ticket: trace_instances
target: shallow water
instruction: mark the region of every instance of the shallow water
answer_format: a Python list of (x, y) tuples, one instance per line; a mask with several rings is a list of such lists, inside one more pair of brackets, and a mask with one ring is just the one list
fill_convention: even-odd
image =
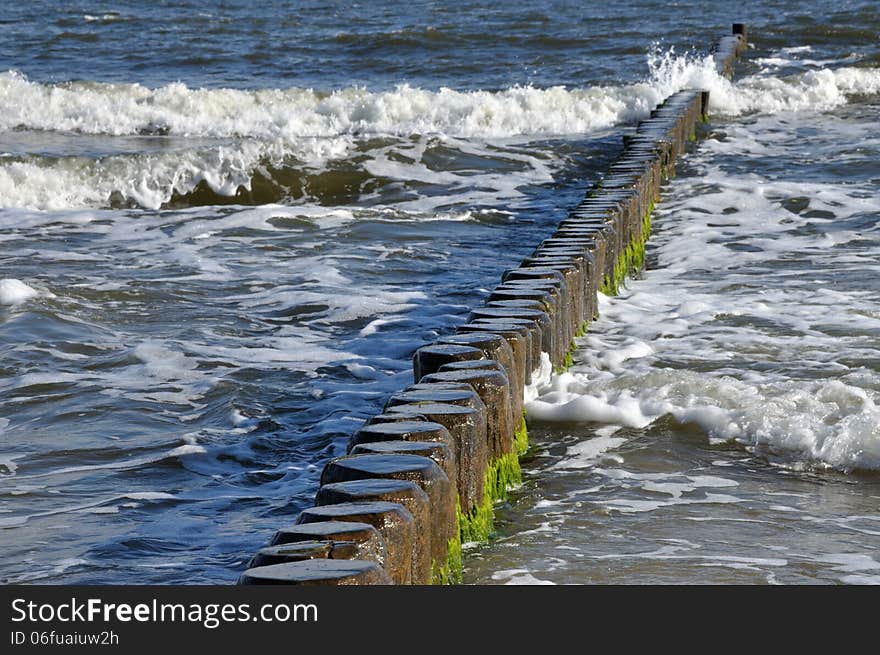
[(876, 474), (843, 474), (836, 472), (795, 471), (771, 465), (766, 458), (731, 444), (708, 446), (704, 431), (666, 419), (644, 430), (623, 429), (611, 437), (597, 436), (595, 427), (568, 425), (531, 431), (536, 454), (529, 462), (526, 481), (496, 518), (497, 536), (490, 545), (470, 548), (466, 558), (465, 583), (497, 584), (878, 584), (880, 569), (876, 556), (880, 525), (877, 509), (880, 487)]
[[(512, 507), (503, 509), (498, 543), (470, 553), (469, 580), (675, 581), (679, 565), (706, 573), (679, 543), (668, 557), (632, 558), (627, 572), (612, 534), (627, 534), (628, 555), (666, 548), (638, 519), (664, 511), (679, 517), (667, 527), (673, 538), (709, 524), (719, 506), (735, 519), (749, 506), (763, 524), (781, 513), (763, 498), (771, 493), (801, 493), (771, 503), (809, 510), (798, 524), (817, 545), (798, 550), (783, 531), (759, 536), (791, 553), (757, 558), (786, 560), (817, 575), (746, 562), (748, 548), (719, 546), (709, 553), (755, 579), (869, 579), (877, 545), (877, 22), (869, 2), (764, 3), (737, 15), (725, 3), (710, 12), (640, 1), (618, 9), (544, 2), (525, 8), (459, 3), (305, 4), (294, 15), (266, 2), (256, 14), (249, 2), (206, 11), (203, 5), (53, 3), (5, 6), (0, 30), (0, 581), (186, 583), (234, 581), (250, 554), (313, 499), (321, 466), (392, 393), (410, 382), (410, 353), (458, 323), (579, 198), (621, 148), (620, 133), (669, 94), (688, 85), (712, 88), (713, 131), (681, 168), (657, 216), (650, 272), (621, 298), (607, 302), (570, 375), (542, 390), (547, 416), (532, 402), (534, 459)], [(702, 53), (734, 20), (749, 22), (757, 41), (734, 86), (713, 74)], [(527, 540), (521, 530), (550, 509), (572, 510), (564, 541)], [(538, 562), (575, 548), (579, 570), (552, 577)], [(602, 542), (573, 527), (585, 520), (580, 509), (600, 510)], [(816, 489), (833, 490), (827, 511), (817, 511)], [(737, 497), (738, 503), (657, 502)], [(712, 523), (713, 539), (724, 542), (724, 521)]]

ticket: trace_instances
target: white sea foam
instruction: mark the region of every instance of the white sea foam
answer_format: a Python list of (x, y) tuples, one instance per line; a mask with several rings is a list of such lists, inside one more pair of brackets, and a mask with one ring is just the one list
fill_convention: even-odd
[(193, 371), (197, 366), (197, 362), (187, 357), (184, 353), (174, 350), (154, 341), (148, 341), (139, 345), (134, 349), (133, 354), (144, 363), (145, 372), (149, 377), (164, 381), (193, 379)]
[[(253, 175), (265, 165), (279, 166), (294, 159), (318, 171), (326, 160), (346, 156), (359, 138), (374, 135), (433, 135), (455, 141), (449, 145), (467, 150), (474, 139), (526, 141), (538, 137), (587, 133), (642, 118), (663, 99), (685, 87), (710, 89), (711, 110), (731, 115), (755, 112), (825, 111), (842, 105), (852, 95), (880, 92), (880, 71), (872, 68), (824, 68), (782, 78), (762, 73), (733, 84), (716, 73), (712, 57), (677, 56), (674, 51), (654, 51), (649, 55), (649, 75), (646, 81), (627, 85), (580, 88), (516, 86), (499, 91), (426, 90), (402, 85), (390, 91), (372, 92), (362, 88), (341, 89), (328, 94), (300, 88), (255, 90), (192, 89), (178, 83), (152, 89), (136, 84), (75, 83), (40, 84), (12, 70), (0, 74), (0, 130), (25, 129), (122, 136), (157, 132), (184, 137), (235, 139), (220, 145), (149, 154), (108, 156), (98, 160), (70, 157), (54, 160), (12, 158), (0, 167), (0, 206), (57, 209), (107, 205), (113, 193), (147, 208), (159, 208), (176, 194), (188, 194), (201, 182), (220, 195), (234, 195), (239, 188), (250, 189)], [(371, 175), (431, 183), (456, 183), (457, 175), (428, 169), (413, 149), (406, 154), (416, 160), (407, 164), (380, 147), (364, 165)], [(486, 195), (482, 183), (458, 201), (481, 205)], [(489, 186), (508, 184), (507, 196), (515, 195), (517, 177), (500, 175)], [(426, 211), (430, 198), (420, 198), (400, 208)], [(535, 176), (549, 180), (551, 171), (530, 158)]]
[[(721, 504), (727, 505), (745, 502), (743, 498), (727, 493), (717, 493), (717, 489), (733, 489), (739, 486), (738, 481), (711, 475), (694, 475), (680, 472), (640, 473), (621, 468), (609, 468), (593, 461), (589, 462), (592, 474), (604, 482), (592, 488), (579, 490), (571, 494), (572, 499), (581, 500), (584, 496), (598, 493), (607, 495), (606, 485), (611, 484), (616, 489), (614, 494), (601, 500), (592, 499), (606, 509), (629, 514), (648, 512), (684, 505)], [(586, 445), (602, 439), (591, 439), (582, 443)], [(587, 468), (578, 465), (571, 467), (553, 467), (558, 468)]]
[(356, 378), (366, 380), (374, 380), (380, 377), (381, 373), (374, 367), (367, 365), (360, 364), (356, 362), (353, 362), (345, 364), (346, 369)]
[(304, 138), (370, 134), (439, 134), (468, 137), (501, 138), (529, 135), (553, 135), (589, 132), (646, 115), (663, 98), (687, 85), (693, 85), (711, 71), (711, 57), (696, 61), (657, 52), (649, 60), (651, 75), (647, 81), (630, 85), (581, 88), (516, 86), (499, 91), (457, 91), (447, 88), (431, 91), (403, 84), (390, 91), (371, 92), (363, 88), (347, 88), (327, 94), (301, 88), (256, 90), (218, 89), (192, 89), (178, 82), (154, 89), (135, 84), (80, 82), (49, 85), (33, 82), (14, 70), (0, 74), (0, 129), (20, 128), (116, 135), (129, 135), (160, 131), (174, 135), (208, 137), (254, 137), (294, 141)]
[(104, 22), (106, 23), (124, 20), (123, 16), (117, 12), (108, 12), (100, 15), (84, 14), (82, 19), (86, 22)]
[(350, 140), (344, 138), (311, 139), (292, 144), (245, 140), (212, 148), (199, 148), (154, 154), (116, 155), (97, 160), (73, 157), (56, 160), (31, 159), (26, 161), (14, 161), (0, 165), (0, 207), (27, 207), (50, 210), (107, 205), (114, 193), (145, 208), (157, 209), (172, 198), (175, 193), (183, 195), (192, 191), (202, 182), (218, 195), (232, 196), (241, 188), (250, 190), (253, 176), (260, 165), (280, 165), (287, 159), (305, 160), (316, 166), (328, 158), (340, 156), (349, 150)]
[(880, 70), (848, 67), (810, 71), (784, 78), (756, 74), (734, 84), (716, 74), (712, 58), (677, 56), (674, 51), (654, 52), (649, 57), (650, 76), (646, 81), (628, 85), (580, 88), (515, 86), (505, 90), (460, 92), (448, 88), (432, 91), (401, 85), (392, 91), (372, 92), (362, 88), (350, 88), (324, 94), (308, 89), (270, 89), (254, 91), (227, 89), (191, 89), (177, 82), (154, 90), (134, 84), (71, 83), (56, 85), (38, 84), (11, 70), (0, 75), (0, 129), (22, 128), (116, 135), (130, 135), (159, 129), (171, 134), (193, 137), (253, 137), (294, 142), (307, 138), (373, 134), (440, 134), (462, 137), (505, 138), (521, 136), (574, 134), (593, 131), (642, 117), (666, 97), (685, 87), (710, 89), (713, 108), (731, 113), (823, 110), (842, 105), (850, 94), (876, 94), (880, 88)]
[(745, 78), (734, 85), (718, 82), (710, 86), (710, 109), (734, 116), (755, 112), (769, 114), (804, 111), (828, 111), (846, 104), (850, 96), (858, 94), (873, 95), (880, 92), (880, 69), (845, 67), (836, 69), (824, 68), (782, 78), (759, 75)]
[(0, 279), (0, 305), (17, 305), (22, 303), (39, 295), (37, 291), (20, 280), (13, 278)]
[[(15, 460), (20, 459), (24, 456), (17, 454), (0, 453), (0, 475), (6, 475), (10, 476), (15, 475), (18, 468)], [(9, 423), (9, 419), (0, 419), (0, 435)]]
[[(0, 129), (20, 128), (93, 134), (128, 135), (159, 131), (184, 137), (236, 139), (222, 145), (139, 155), (113, 155), (96, 161), (72, 156), (58, 160), (13, 159), (0, 166), (0, 206), (55, 210), (87, 206), (105, 206), (114, 193), (147, 208), (159, 208), (176, 194), (188, 194), (201, 182), (220, 195), (233, 195), (239, 188), (250, 189), (252, 176), (260, 167), (295, 160), (319, 170), (325, 160), (346, 156), (357, 137), (369, 135), (439, 135), (464, 152), (480, 150), (466, 139), (505, 139), (589, 132), (643, 116), (667, 95), (709, 74), (709, 59), (699, 64), (670, 55), (655, 55), (651, 61), (652, 76), (646, 82), (625, 86), (576, 89), (516, 87), (496, 92), (427, 91), (403, 85), (390, 92), (371, 92), (357, 87), (324, 94), (305, 89), (247, 91), (228, 89), (191, 89), (179, 83), (151, 90), (136, 84), (75, 83), (52, 85), (36, 83), (15, 72), (0, 73)], [(458, 175), (430, 170), (420, 161), (425, 139), (406, 150), (406, 164), (387, 147), (374, 151), (364, 167), (371, 175), (431, 183), (455, 184)], [(502, 174), (489, 179), (485, 174), (460, 202), (483, 205), (489, 196), (515, 197), (521, 180), (516, 175)], [(538, 182), (552, 179), (550, 169), (536, 158), (523, 154), (524, 165)], [(399, 205), (402, 210), (430, 211), (430, 196)], [(507, 160), (519, 156), (507, 151)]]
[[(656, 368), (653, 360), (632, 364), (629, 371), (611, 378), (602, 370), (579, 364), (562, 391), (551, 391), (526, 406), (530, 420), (557, 421), (595, 421), (642, 428), (664, 415), (671, 415), (682, 423), (698, 426), (716, 441), (737, 440), (749, 445), (765, 447), (777, 455), (792, 454), (796, 457), (842, 469), (863, 468), (880, 469), (880, 405), (877, 391), (834, 379), (812, 380), (762, 378), (757, 374), (738, 379), (730, 375), (712, 375), (676, 368)], [(708, 361), (716, 356), (712, 351), (696, 353)], [(644, 314), (640, 320), (656, 320), (659, 328), (665, 314), (650, 319)]]
[(574, 446), (567, 448), (565, 457), (549, 468), (552, 469), (577, 469), (592, 468), (596, 463), (601, 461), (607, 452), (616, 448), (625, 443), (626, 439), (622, 438), (603, 436), (582, 441)]
[(540, 396), (541, 390), (547, 387), (553, 379), (553, 366), (548, 353), (542, 352), (539, 366), (536, 370), (532, 372), (532, 383), (524, 386), (524, 401), (527, 403), (536, 399)]
[(491, 579), (501, 582), (506, 585), (556, 585), (552, 581), (539, 579), (527, 570), (521, 569), (511, 569), (509, 570), (501, 570), (494, 572)]
[[(632, 281), (619, 299), (600, 299), (602, 316), (581, 343), (571, 372), (541, 382), (527, 406), (529, 420), (598, 422), (644, 429), (665, 416), (704, 432), (711, 442), (737, 441), (780, 465), (797, 469), (806, 466), (880, 470), (880, 379), (875, 364), (880, 358), (876, 336), (880, 330), (876, 289), (864, 284), (841, 284), (840, 279), (850, 274), (873, 280), (880, 272), (878, 242), (868, 217), (880, 215), (880, 202), (871, 183), (797, 182), (762, 178), (755, 167), (741, 174), (719, 169), (720, 153), (741, 157), (778, 158), (785, 148), (809, 147), (811, 157), (838, 157), (839, 143), (858, 143), (869, 150), (878, 146), (873, 126), (828, 118), (819, 137), (800, 136), (814, 125), (813, 119), (787, 116), (785, 131), (773, 117), (754, 118), (748, 126), (728, 125), (725, 140), (707, 140), (690, 162), (699, 174), (675, 181), (673, 194), (657, 209), (656, 224), (663, 227), (651, 242), (657, 264), (643, 280)], [(803, 204), (797, 212), (786, 207), (790, 198)]]
[(620, 559), (694, 560), (705, 561), (707, 566), (742, 565), (758, 570), (762, 567), (783, 567), (788, 565), (788, 560), (779, 558), (764, 558), (716, 555), (678, 554), (681, 550), (689, 550), (672, 546), (661, 548), (655, 551), (640, 553), (618, 553), (594, 557), (599, 560)]
[(125, 497), (134, 500), (145, 500), (149, 501), (162, 500), (173, 500), (177, 498), (175, 495), (165, 492), (130, 492), (125, 494)]

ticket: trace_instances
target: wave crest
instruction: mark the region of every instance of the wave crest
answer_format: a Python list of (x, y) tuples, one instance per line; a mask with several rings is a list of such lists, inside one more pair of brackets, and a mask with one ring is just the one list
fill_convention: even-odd
[[(377, 136), (409, 138), (414, 135), (521, 142), (550, 137), (589, 133), (645, 117), (653, 107), (678, 90), (689, 87), (709, 89), (712, 111), (728, 115), (834, 109), (852, 96), (880, 93), (880, 70), (872, 68), (820, 69), (782, 78), (759, 74), (734, 84), (717, 74), (712, 57), (684, 56), (655, 48), (648, 56), (649, 76), (645, 81), (626, 85), (579, 88), (516, 86), (504, 90), (462, 92), (444, 88), (434, 91), (402, 85), (382, 93), (354, 87), (327, 94), (301, 88), (256, 90), (192, 89), (179, 82), (151, 90), (138, 84), (111, 84), (92, 82), (41, 84), (13, 71), (0, 74), (0, 130), (31, 130), (113, 136), (160, 135), (186, 139), (224, 139), (221, 145), (194, 144), (179, 150), (102, 157), (5, 157), (0, 166), (0, 205), (50, 210), (127, 204), (156, 209), (193, 194), (207, 203), (280, 201), (285, 195), (266, 168), (288, 168), (293, 161), (318, 170), (329, 159), (346, 157), (357, 149), (358, 160), (376, 155), (365, 144)], [(261, 193), (252, 191), (265, 180)]]

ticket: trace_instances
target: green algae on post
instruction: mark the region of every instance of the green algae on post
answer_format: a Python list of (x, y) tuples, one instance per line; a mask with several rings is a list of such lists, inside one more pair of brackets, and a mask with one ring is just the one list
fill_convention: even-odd
[(521, 421), (515, 432), (514, 441), (514, 450), (520, 457), (528, 451), (529, 444), (525, 410), (523, 410)]
[(484, 477), (483, 496), (480, 503), (467, 512), (463, 512), (459, 503), (457, 507), (457, 511), (462, 543), (487, 541), (493, 530), (494, 524), (494, 511), (493, 506), (496, 501), (506, 500), (508, 496), (508, 489), (521, 483), (522, 475), (518, 452), (509, 452), (495, 459), (488, 466)]
[(456, 499), (456, 521), (454, 534), (447, 542), (445, 563), (439, 565), (434, 559), (431, 569), (431, 584), (440, 585), (458, 584), (462, 583), (463, 565), (461, 530), (460, 520), (461, 514), (460, 502)]

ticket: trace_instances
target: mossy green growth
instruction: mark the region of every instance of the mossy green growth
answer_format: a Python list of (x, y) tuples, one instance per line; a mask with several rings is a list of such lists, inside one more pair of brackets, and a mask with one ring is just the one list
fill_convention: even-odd
[(600, 291), (609, 296), (613, 296), (617, 295), (620, 287), (631, 268), (631, 260), (633, 256), (633, 244), (630, 244), (618, 257), (614, 264), (612, 274), (604, 276)]
[(446, 567), (447, 577), (447, 581), (443, 584), (460, 584), (462, 580), (463, 560), (461, 542), (459, 535), (447, 541), (447, 563)]
[(651, 217), (654, 207), (653, 201), (642, 220), (642, 232), (640, 236), (633, 239), (616, 260), (612, 274), (604, 276), (600, 289), (605, 295), (612, 296), (617, 294), (626, 277), (636, 275), (644, 269), (646, 255), (645, 246), (651, 231)]
[(589, 320), (585, 320), (581, 325), (575, 335), (575, 337), (580, 337), (584, 336), (587, 332), (589, 328), (590, 322)]
[(651, 233), (652, 225), (652, 217), (653, 211), (655, 207), (655, 203), (656, 202), (652, 201), (649, 206), (647, 211), (642, 221), (642, 237), (646, 242)]
[(503, 454), (488, 465), (484, 475), (483, 496), (479, 505), (467, 512), (463, 512), (459, 502), (456, 509), (460, 530), (461, 543), (487, 541), (494, 528), (494, 516), (493, 505), (495, 501), (507, 499), (508, 488), (520, 484), (522, 479), (522, 475), (519, 460), (519, 454), (516, 449), (512, 452)]
[(521, 457), (528, 449), (528, 435), (525, 411), (524, 409), (521, 421), (515, 432), (514, 439), (514, 451)]
[(572, 341), (569, 349), (566, 353), (561, 364), (554, 369), (557, 375), (562, 373), (569, 369), (573, 364), (573, 354), (577, 347), (576, 343)]
[(460, 499), (456, 499), (456, 536), (447, 542), (447, 558), (444, 565), (437, 565), (436, 560), (432, 562), (432, 584), (459, 584), (462, 579), (462, 543), (487, 541), (494, 528), (494, 501), (507, 499), (509, 488), (521, 483), (522, 476), (519, 458), (528, 450), (528, 436), (525, 409), (519, 424), (515, 431), (513, 451), (505, 454), (490, 463), (484, 476), (483, 496), (480, 504), (466, 513), (462, 511)]
[(434, 560), (432, 560), (432, 567), (431, 584), (449, 585), (452, 584), (460, 584), (462, 580), (463, 561), (461, 540), (457, 529), (456, 536), (448, 540), (447, 545), (447, 555), (445, 564), (441, 566)]
[(462, 511), (460, 503), (457, 503), (456, 510), (459, 527), (461, 543), (487, 541), (489, 536), (492, 532), (494, 525), (493, 501), (485, 487), (482, 499), (478, 506), (473, 507), (467, 512)]
[(602, 280), (599, 290), (602, 293), (607, 296), (613, 296), (617, 295), (617, 288), (614, 284), (610, 276), (605, 275)]
[(493, 502), (499, 500), (506, 500), (508, 496), (508, 489), (521, 483), (522, 476), (518, 453), (514, 451), (503, 454), (497, 458), (488, 466), (484, 482), (484, 494), (488, 491)]

